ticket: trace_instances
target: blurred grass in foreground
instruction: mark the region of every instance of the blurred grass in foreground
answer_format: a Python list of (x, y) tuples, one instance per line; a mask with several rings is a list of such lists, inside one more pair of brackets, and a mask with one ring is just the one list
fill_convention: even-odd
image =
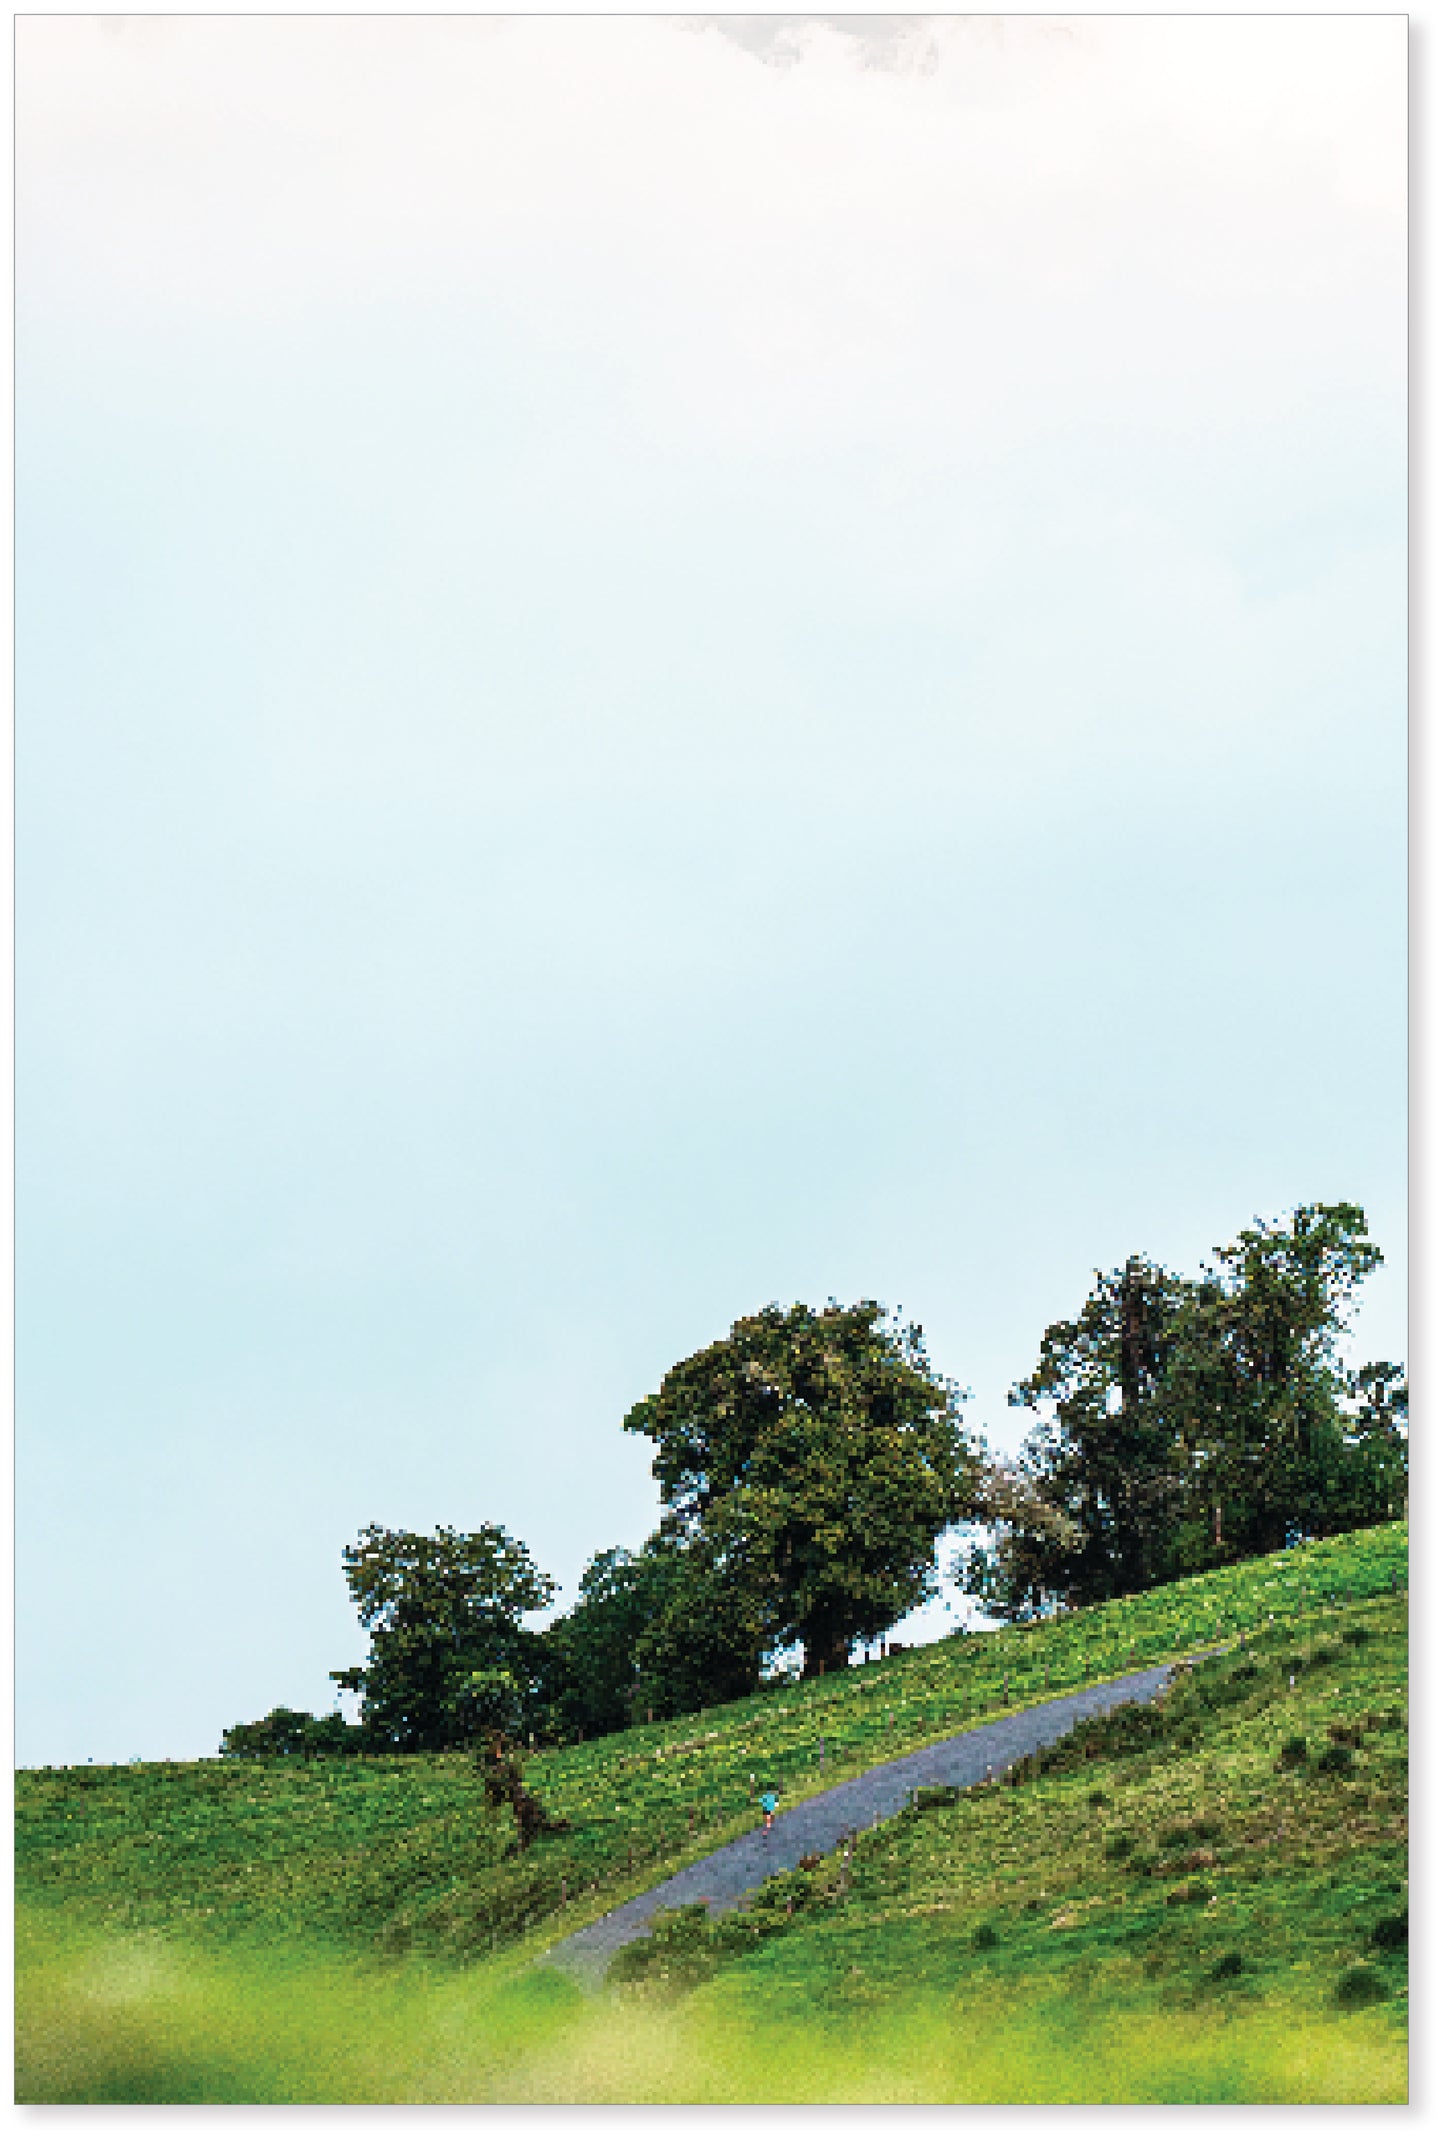
[(713, 1984), (679, 2008), (593, 2002), (553, 1972), (379, 1970), (319, 1951), (197, 1948), (151, 1935), (78, 1934), (26, 1909), (17, 1934), (17, 1976), (26, 1987), (17, 2034), (17, 2100), (23, 2103), (1034, 2103), (1384, 2103), (1404, 2100), (1404, 2041), (1376, 2012), (1325, 2016), (1301, 2006), (1228, 2016), (1172, 2015), (1114, 2004), (1095, 2013), (1072, 1998), (1019, 2006), (987, 1998), (926, 1998), (892, 2003), (883, 2014), (837, 2018), (771, 2017), (736, 1985)]

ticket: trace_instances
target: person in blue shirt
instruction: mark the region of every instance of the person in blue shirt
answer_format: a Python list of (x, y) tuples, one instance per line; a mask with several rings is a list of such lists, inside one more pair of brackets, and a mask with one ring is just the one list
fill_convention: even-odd
[(764, 1824), (765, 1832), (770, 1831), (773, 1823), (773, 1818), (778, 1806), (778, 1797), (773, 1791), (767, 1790), (760, 1795), (759, 1802), (764, 1813)]

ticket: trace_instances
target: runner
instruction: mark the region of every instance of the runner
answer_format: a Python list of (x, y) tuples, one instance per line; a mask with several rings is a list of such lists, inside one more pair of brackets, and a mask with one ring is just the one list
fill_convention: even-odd
[(776, 1794), (771, 1791), (766, 1791), (760, 1795), (759, 1802), (763, 1810), (765, 1818), (764, 1823), (765, 1833), (771, 1830), (774, 1815), (777, 1809), (778, 1801)]

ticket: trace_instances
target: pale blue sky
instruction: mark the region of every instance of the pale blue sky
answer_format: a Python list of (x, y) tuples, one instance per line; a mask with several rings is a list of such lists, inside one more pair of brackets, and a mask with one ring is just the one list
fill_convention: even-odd
[(1244, 1223), (1319, 1197), (1361, 1201), (1389, 1263), (1365, 1291), (1359, 1348), (1402, 1356), (1405, 1295), (1404, 17), (926, 21), (870, 38), (815, 26), (768, 37), (667, 20), (29, 19), (20, 23), (18, 131), (18, 1758), (27, 1762), (197, 1755), (274, 1702), (327, 1706), (327, 1671), (362, 1655), (339, 1558), (360, 1525), (505, 1524), (570, 1591), (591, 1551), (640, 1541), (656, 1518), (646, 1450), (618, 1422), (673, 1362), (768, 1300), (875, 1297), (904, 1306), (1000, 1442), (1042, 1328), (1131, 1249), (1189, 1268)]

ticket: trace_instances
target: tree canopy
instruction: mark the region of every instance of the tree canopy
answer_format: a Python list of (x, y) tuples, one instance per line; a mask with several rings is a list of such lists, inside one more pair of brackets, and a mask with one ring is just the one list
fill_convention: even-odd
[(465, 1534), (443, 1526), (427, 1535), (370, 1524), (342, 1555), (348, 1587), (371, 1642), (368, 1663), (330, 1675), (339, 1685), (362, 1695), (362, 1723), (373, 1743), (405, 1751), (436, 1750), (465, 1743), (491, 1727), (515, 1734), (540, 1713), (545, 1677), (545, 1644), (542, 1635), (521, 1625), (521, 1615), (543, 1608), (555, 1593), (555, 1583), (536, 1568), (526, 1548), (493, 1524)]
[(765, 1650), (801, 1641), (809, 1674), (845, 1665), (852, 1643), (876, 1636), (931, 1594), (940, 1532), (974, 1512), (983, 1458), (960, 1424), (961, 1392), (932, 1372), (918, 1326), (891, 1323), (880, 1303), (865, 1300), (851, 1307), (770, 1306), (733, 1324), (729, 1335), (671, 1368), (656, 1392), (629, 1411), (623, 1427), (655, 1442), (653, 1469), (665, 1502), (662, 1536), (686, 1545), (700, 1603), (712, 1592), (739, 1604)]
[(1344, 1203), (1301, 1206), (1281, 1225), (1256, 1224), (1216, 1251), (1198, 1280), (1186, 1280), (1137, 1256), (1096, 1279), (1079, 1315), (1046, 1328), (1035, 1369), (1010, 1395), (1036, 1415), (1019, 1462), (994, 1474), (994, 1546), (972, 1555), (967, 1578), (988, 1603), (1013, 1616), (1128, 1593), (1205, 1567), (1401, 1513), (1405, 1492), (1407, 1396), (1402, 1369), (1385, 1362), (1351, 1374), (1337, 1356), (1355, 1290), (1381, 1260), (1358, 1207)]

